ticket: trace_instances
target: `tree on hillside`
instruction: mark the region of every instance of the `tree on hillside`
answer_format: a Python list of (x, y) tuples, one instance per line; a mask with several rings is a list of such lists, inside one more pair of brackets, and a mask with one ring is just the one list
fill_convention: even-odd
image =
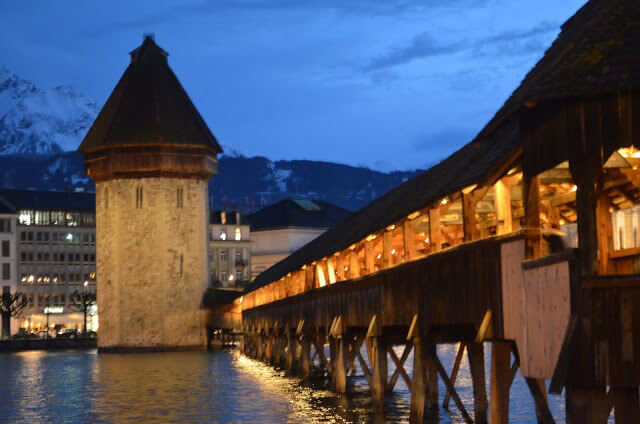
[(2, 339), (9, 338), (11, 334), (10, 325), (11, 317), (15, 317), (20, 315), (22, 311), (27, 305), (27, 297), (25, 294), (17, 292), (12, 294), (9, 286), (4, 286), (0, 303), (0, 308), (2, 316)]
[(71, 302), (70, 307), (76, 311), (83, 312), (84, 316), (83, 331), (83, 336), (87, 336), (87, 315), (91, 306), (96, 303), (96, 294), (90, 291), (79, 291), (75, 290), (71, 296)]

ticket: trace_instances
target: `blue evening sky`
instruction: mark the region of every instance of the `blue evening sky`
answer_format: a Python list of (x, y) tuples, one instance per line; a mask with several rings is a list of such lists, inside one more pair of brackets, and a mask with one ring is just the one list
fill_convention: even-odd
[(169, 63), (215, 135), (223, 144), (246, 155), (262, 155), (274, 159), (307, 159), (332, 161), (384, 170), (424, 167), (443, 158), (473, 138), (498, 109), (559, 33), (560, 25), (584, 4), (582, 0), (323, 0), (41, 1), (3, 1), (0, 17), (0, 64), (41, 86), (70, 85), (103, 104), (128, 64), (128, 52), (141, 43), (143, 33), (154, 33), (156, 42), (170, 53)]

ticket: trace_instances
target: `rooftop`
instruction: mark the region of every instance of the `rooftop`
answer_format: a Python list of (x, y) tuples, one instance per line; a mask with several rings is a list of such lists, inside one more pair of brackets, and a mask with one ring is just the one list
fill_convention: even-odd
[(19, 210), (49, 210), (64, 211), (87, 212), (95, 213), (95, 193), (79, 192), (46, 191), (24, 190), (0, 189), (0, 211), (4, 204)]
[(85, 152), (101, 147), (133, 145), (155, 145), (159, 144), (208, 147), (219, 153), (222, 149), (195, 107), (168, 64), (167, 59), (168, 53), (158, 46), (151, 36), (146, 36), (141, 46), (132, 51), (130, 63), (79, 147), (78, 151)]
[(285, 199), (276, 203), (266, 207), (248, 216), (252, 231), (261, 231), (279, 228), (297, 227), (300, 228), (319, 228), (326, 229), (331, 227), (342, 221), (352, 213), (345, 209), (324, 201), (316, 200)]

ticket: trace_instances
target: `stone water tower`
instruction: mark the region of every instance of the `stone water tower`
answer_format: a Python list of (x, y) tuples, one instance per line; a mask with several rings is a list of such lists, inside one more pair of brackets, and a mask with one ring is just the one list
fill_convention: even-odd
[(143, 44), (131, 52), (131, 62), (85, 137), (78, 150), (84, 154), (86, 172), (96, 183), (97, 291), (100, 322), (98, 345), (100, 351), (157, 350), (202, 347), (205, 342), (204, 318), (201, 309), (202, 296), (208, 285), (208, 181), (217, 171), (217, 154), (223, 151), (167, 63), (168, 54), (155, 43), (152, 37), (145, 37)]

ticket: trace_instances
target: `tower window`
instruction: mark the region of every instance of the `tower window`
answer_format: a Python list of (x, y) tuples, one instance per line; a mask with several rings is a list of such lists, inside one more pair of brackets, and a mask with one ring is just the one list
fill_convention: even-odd
[(183, 188), (177, 188), (177, 208), (182, 208), (183, 206)]
[(141, 207), (142, 209), (143, 199), (143, 189), (142, 185), (136, 187), (136, 208), (140, 209)]

